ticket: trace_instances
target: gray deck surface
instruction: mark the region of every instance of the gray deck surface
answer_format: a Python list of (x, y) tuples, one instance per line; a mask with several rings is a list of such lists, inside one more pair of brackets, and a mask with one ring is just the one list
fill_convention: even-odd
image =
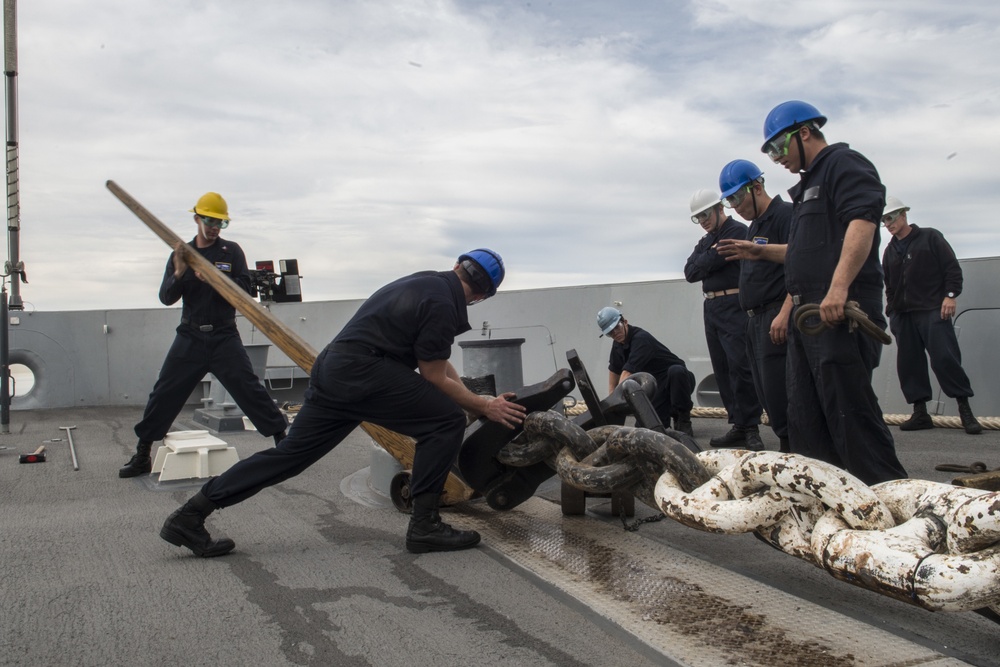
[[(304, 474), (210, 517), (210, 530), (236, 539), (237, 551), (218, 559), (199, 559), (157, 537), (164, 518), (200, 486), (180, 481), (159, 489), (150, 478), (122, 480), (116, 474), (134, 447), (133, 425), (142, 413), (137, 407), (14, 412), (9, 435), (0, 435), (0, 550), (0, 665), (634, 665), (675, 664), (597, 611), (511, 561), (488, 539), (478, 549), (448, 554), (411, 555), (402, 546), (407, 517), (392, 509), (363, 504), (341, 491), (342, 481), (369, 465), (371, 442), (360, 430)], [(749, 535), (731, 536), (702, 533), (668, 521), (644, 524), (636, 536), (653, 548), (660, 544), (763, 586), (782, 591), (946, 657), (977, 665), (1000, 665), (1000, 626), (974, 613), (936, 614), (839, 582), (817, 568), (773, 550)], [(954, 474), (932, 471), (935, 463), (984, 461), (991, 468), (1000, 467), (1000, 431), (972, 437), (952, 428), (904, 434), (892, 427), (901, 459), (913, 477), (949, 482)], [(245, 457), (271, 442), (250, 432), (220, 435)], [(604, 526), (617, 524), (607, 502), (594, 499), (585, 520)], [(728, 429), (721, 420), (695, 419), (695, 434), (701, 442)], [(21, 466), (17, 457), (56, 437), (48, 446), (48, 462)], [(485, 513), (478, 507), (448, 510), (447, 519), (457, 525)], [(81, 469), (74, 472), (62, 426), (77, 425), (73, 434)], [(542, 499), (558, 501), (558, 485), (550, 481), (539, 492)], [(174, 427), (197, 429), (186, 412)], [(765, 443), (774, 450), (778, 441), (764, 428)], [(730, 664), (767, 664), (736, 656)], [(655, 514), (637, 504), (638, 516)], [(788, 630), (795, 632), (793, 609)]]

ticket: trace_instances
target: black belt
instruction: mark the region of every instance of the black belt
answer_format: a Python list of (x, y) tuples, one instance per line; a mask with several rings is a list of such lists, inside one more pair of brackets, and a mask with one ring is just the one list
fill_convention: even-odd
[[(793, 295), (793, 304), (797, 306), (812, 302), (820, 303), (828, 292), (830, 286), (823, 284), (807, 284), (796, 287), (798, 294)], [(883, 298), (882, 288), (869, 285), (860, 286), (852, 285), (848, 291), (847, 299), (856, 301), (863, 300), (872, 300), (881, 302)]]
[(213, 324), (204, 324), (193, 322), (188, 318), (181, 318), (181, 324), (190, 326), (197, 329), (202, 332), (211, 332), (216, 329), (220, 329), (227, 326), (235, 326), (235, 318), (231, 320), (220, 322)]
[(746, 311), (747, 315), (751, 318), (755, 316), (762, 315), (773, 310), (780, 309), (785, 301), (776, 301)]
[(350, 354), (361, 356), (368, 356), (383, 357), (384, 353), (366, 344), (355, 342), (334, 342), (329, 346), (332, 351), (337, 353)]

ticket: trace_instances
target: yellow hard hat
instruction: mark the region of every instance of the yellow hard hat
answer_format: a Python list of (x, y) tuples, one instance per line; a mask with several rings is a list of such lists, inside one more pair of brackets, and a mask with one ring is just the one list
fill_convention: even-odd
[(225, 220), (229, 220), (228, 209), (227, 203), (222, 196), (214, 192), (209, 192), (201, 196), (191, 211), (203, 216)]

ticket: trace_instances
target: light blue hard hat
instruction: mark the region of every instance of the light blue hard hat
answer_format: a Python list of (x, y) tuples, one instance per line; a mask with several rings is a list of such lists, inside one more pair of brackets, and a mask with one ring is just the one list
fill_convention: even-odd
[(617, 308), (611, 307), (604, 307), (598, 312), (597, 319), (598, 326), (602, 332), (601, 337), (610, 333), (617, 325), (622, 318), (622, 314)]

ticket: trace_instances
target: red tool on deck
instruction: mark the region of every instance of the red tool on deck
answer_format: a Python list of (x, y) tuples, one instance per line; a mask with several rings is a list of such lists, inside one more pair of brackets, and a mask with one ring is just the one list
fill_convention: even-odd
[(45, 447), (46, 446), (42, 445), (32, 453), (19, 455), (19, 463), (37, 463), (46, 461), (46, 457), (44, 453)]

